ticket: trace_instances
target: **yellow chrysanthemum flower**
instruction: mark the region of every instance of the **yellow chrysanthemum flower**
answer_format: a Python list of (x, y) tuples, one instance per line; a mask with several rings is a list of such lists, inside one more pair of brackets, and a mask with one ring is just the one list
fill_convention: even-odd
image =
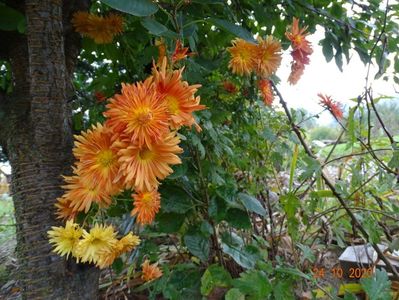
[(93, 39), (95, 43), (100, 44), (104, 44), (113, 42), (113, 37), (123, 32), (123, 18), (119, 15), (112, 13), (104, 17), (88, 13), (88, 12), (79, 11), (74, 14), (72, 19), (72, 23), (75, 28), (75, 30), (85, 36), (89, 37)]
[(82, 235), (83, 231), (78, 224), (72, 223), (74, 221), (70, 220), (66, 222), (65, 227), (52, 227), (52, 230), (48, 231), (49, 242), (56, 247), (52, 250), (61, 256), (67, 255), (67, 259), (70, 254), (75, 255), (76, 250), (79, 240)]
[(83, 232), (83, 236), (77, 245), (76, 254), (78, 258), (81, 262), (97, 263), (101, 253), (112, 250), (117, 241), (116, 237), (116, 233), (112, 226), (108, 226), (96, 224), (88, 233), (85, 229)]
[(136, 246), (140, 244), (140, 239), (138, 236), (134, 235), (131, 233), (129, 233), (121, 239), (116, 242), (112, 249), (108, 249), (100, 253), (97, 263), (97, 266), (101, 269), (102, 269), (109, 266), (113, 263), (115, 259), (124, 253), (129, 252), (135, 248)]
[(232, 41), (233, 46), (226, 49), (231, 53), (231, 59), (229, 63), (229, 68), (231, 68), (233, 73), (240, 75), (249, 75), (254, 69), (256, 65), (256, 61), (257, 45), (248, 42), (242, 39), (238, 38)]
[(160, 208), (160, 195), (156, 190), (146, 192), (140, 192), (132, 195), (134, 202), (134, 208), (131, 213), (132, 216), (137, 215), (137, 222), (143, 225), (152, 223), (154, 219), (156, 214)]

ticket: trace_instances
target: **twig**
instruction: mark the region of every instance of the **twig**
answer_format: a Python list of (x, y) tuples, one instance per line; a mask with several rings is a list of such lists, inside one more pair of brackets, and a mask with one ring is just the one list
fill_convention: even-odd
[[(361, 225), (353, 213), (346, 204), (345, 199), (343, 199), (341, 195), (335, 188), (334, 184), (330, 180), (325, 174), (323, 170), (321, 170), (321, 176), (326, 185), (329, 187), (333, 194), (337, 199), (345, 210), (355, 226), (356, 226), (363, 235), (368, 242), (369, 236), (367, 232)], [(282, 105), (286, 115), (292, 128), (294, 132), (297, 136), (302, 146), (309, 157), (316, 159), (316, 158), (309, 148), (301, 133), (294, 123), (292, 117), (285, 101), (273, 81), (270, 81), (273, 87), (280, 100), (281, 105)], [(378, 255), (379, 258), (384, 262), (387, 267), (388, 271), (392, 272), (396, 280), (399, 280), (399, 275), (395, 268), (394, 268), (389, 260), (385, 257), (380, 248), (376, 244), (370, 243)]]

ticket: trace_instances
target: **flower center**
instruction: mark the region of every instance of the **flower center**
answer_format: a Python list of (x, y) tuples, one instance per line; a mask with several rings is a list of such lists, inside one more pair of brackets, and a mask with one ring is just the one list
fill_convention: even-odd
[(179, 102), (177, 98), (173, 96), (167, 96), (165, 100), (166, 100), (168, 109), (170, 113), (174, 114), (178, 114), (180, 110), (179, 107)]
[(144, 193), (142, 198), (142, 202), (146, 205), (150, 204), (152, 201), (151, 193)]
[(97, 157), (97, 162), (103, 167), (108, 167), (114, 162), (115, 158), (114, 154), (113, 154), (112, 150), (102, 150), (104, 151), (100, 151)]
[(149, 108), (148, 107), (144, 107), (139, 109), (136, 111), (136, 117), (135, 115), (137, 122), (141, 125), (145, 125), (149, 123), (152, 119), (152, 114)]
[(145, 147), (146, 148), (144, 148), (140, 150), (138, 155), (140, 159), (146, 161), (151, 160), (154, 156), (155, 155), (154, 152), (153, 152), (149, 149)]

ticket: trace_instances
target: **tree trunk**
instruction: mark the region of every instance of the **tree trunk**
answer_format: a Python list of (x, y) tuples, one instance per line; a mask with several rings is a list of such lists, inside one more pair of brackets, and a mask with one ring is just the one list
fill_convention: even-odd
[(15, 208), (17, 228), (17, 253), (19, 261), (19, 282), (24, 299), (96, 299), (98, 291), (98, 271), (91, 265), (76, 265), (72, 260), (68, 261), (52, 253), (47, 237), (47, 231), (56, 224), (54, 212), (55, 201), (62, 193), (62, 174), (70, 173), (72, 138), (70, 122), (71, 112), (67, 99), (67, 90), (71, 80), (71, 66), (66, 63), (64, 47), (63, 8), (63, 0), (26, 0), (24, 8), (27, 21), (27, 29), (26, 36), (16, 35), (10, 42), (9, 57), (13, 74), (14, 86), (14, 93), (5, 106), (7, 119), (1, 129), (5, 129), (4, 141), (12, 168), (12, 192)]

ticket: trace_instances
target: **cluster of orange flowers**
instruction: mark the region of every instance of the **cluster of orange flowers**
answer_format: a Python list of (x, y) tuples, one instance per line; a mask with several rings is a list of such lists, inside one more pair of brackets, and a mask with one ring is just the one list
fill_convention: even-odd
[(310, 42), (306, 38), (307, 34), (305, 32), (308, 27), (300, 28), (299, 25), (299, 20), (293, 17), (293, 23), (291, 27), (291, 31), (286, 31), (286, 36), (291, 42), (291, 47), (294, 49), (291, 53), (293, 60), (291, 64), (291, 73), (288, 80), (291, 85), (296, 84), (302, 75), (304, 71), (305, 65), (309, 64), (310, 60), (309, 57), (313, 52)]
[(72, 176), (65, 176), (64, 195), (58, 199), (57, 205), (59, 218), (74, 218), (77, 213), (81, 211), (88, 212), (93, 202), (102, 207), (108, 207), (112, 201), (112, 196), (119, 194), (123, 189), (134, 189), (134, 208), (131, 215), (137, 215), (137, 222), (141, 224), (150, 224), (153, 220), (160, 207), (160, 196), (157, 190), (160, 181), (173, 172), (171, 166), (182, 162), (178, 156), (183, 150), (179, 147), (180, 139), (176, 134), (178, 129), (183, 126), (195, 126), (199, 131), (200, 129), (193, 116), (193, 112), (204, 109), (203, 105), (199, 104), (200, 98), (194, 95), (201, 85), (190, 85), (182, 79), (182, 70), (172, 70), (168, 69), (166, 57), (161, 67), (153, 67), (153, 74), (143, 82), (132, 84), (122, 84), (122, 92), (110, 99), (104, 115), (107, 119), (104, 125), (98, 124), (80, 135), (76, 136), (75, 146), (73, 150), (76, 161)]
[(281, 56), (281, 46), (279, 42), (275, 40), (271, 35), (263, 39), (259, 36), (258, 40), (258, 44), (251, 43), (241, 39), (236, 39), (232, 41), (233, 46), (227, 49), (231, 55), (231, 59), (229, 65), (233, 73), (240, 75), (249, 75), (254, 71), (260, 79), (258, 83), (260, 91), (266, 105), (271, 105), (273, 98), (273, 94), (270, 82), (268, 79), (277, 70), (280, 65), (282, 57)]
[[(258, 86), (265, 104), (269, 106), (272, 104), (274, 97), (270, 77), (279, 68), (281, 61), (281, 46), (279, 42), (275, 40), (271, 35), (265, 38), (267, 39), (258, 38), (258, 44), (248, 42), (242, 39), (236, 39), (232, 41), (233, 46), (227, 49), (231, 53), (231, 58), (229, 65), (233, 73), (240, 75), (250, 75), (253, 71), (259, 77)], [(287, 38), (291, 40), (293, 49), (292, 54), (294, 61), (292, 64), (292, 71), (288, 80), (291, 84), (295, 84), (299, 79), (302, 74), (304, 69), (304, 65), (309, 63), (309, 56), (312, 52), (310, 44), (306, 39), (305, 29), (300, 29), (298, 25), (298, 20), (294, 17), (291, 31), (286, 32)]]
[(115, 36), (123, 32), (123, 19), (120, 15), (112, 13), (104, 17), (92, 14), (83, 11), (79, 11), (73, 14), (72, 23), (75, 28), (75, 30), (85, 36), (89, 37), (93, 39), (95, 43), (100, 44), (112, 43), (114, 36)]

